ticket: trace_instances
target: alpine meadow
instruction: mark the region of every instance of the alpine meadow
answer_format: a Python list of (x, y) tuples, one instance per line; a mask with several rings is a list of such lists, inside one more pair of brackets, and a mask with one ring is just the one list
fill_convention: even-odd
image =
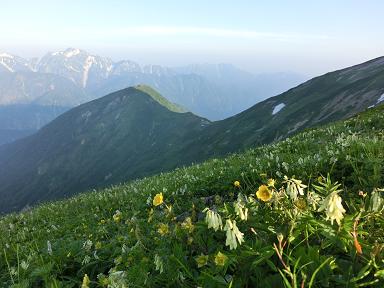
[(377, 0), (358, 1), (262, 2), (243, 0), (233, 3), (218, 0), (186, 2), (174, 1), (67, 1), (63, 3), (41, 0), (32, 1), (15, 0), (2, 3), (0, 58), (0, 288), (129, 288), (133, 287), (248, 288), (382, 288), (384, 284), (384, 46), (381, 21), (384, 2)]

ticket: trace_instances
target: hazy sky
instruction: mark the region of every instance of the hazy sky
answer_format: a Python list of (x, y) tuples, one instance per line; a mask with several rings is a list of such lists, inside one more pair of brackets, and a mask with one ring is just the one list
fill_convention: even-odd
[(92, 53), (110, 57), (115, 60), (126, 59), (137, 61), (142, 64), (158, 64), (171, 66), (192, 63), (232, 63), (251, 72), (293, 71), (312, 76), (384, 55), (384, 0), (363, 0), (282, 1), (212, 0), (147, 0), (127, 1), (107, 0), (103, 1), (73, 0), (58, 1), (52, 0), (0, 0), (0, 50), (26, 57), (41, 56), (48, 51), (62, 50), (68, 47), (82, 48)]

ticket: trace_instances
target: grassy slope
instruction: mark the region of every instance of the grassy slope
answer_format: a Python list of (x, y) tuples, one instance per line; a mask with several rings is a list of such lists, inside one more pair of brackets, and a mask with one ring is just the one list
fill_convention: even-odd
[(169, 101), (165, 98), (159, 93), (148, 85), (136, 85), (135, 88), (149, 95), (155, 100), (165, 107), (169, 109), (171, 111), (178, 113), (183, 113), (187, 112), (187, 110), (176, 104)]
[(135, 88), (128, 88), (79, 106), (62, 115), (30, 137), (0, 148), (0, 192), (3, 200), (0, 204), (0, 211), (11, 211), (20, 209), (26, 205), (45, 200), (60, 199), (71, 195), (76, 192), (85, 191), (91, 188), (104, 187), (130, 179), (158, 173), (164, 170), (173, 170), (182, 160), (178, 151), (179, 147), (190, 141), (190, 134), (202, 129), (208, 121), (190, 113), (175, 113), (161, 105), (149, 95)]
[[(10, 215), (0, 219), (0, 255), (0, 285), (5, 287), (15, 283), (15, 287), (79, 287), (85, 273), (92, 279), (91, 287), (102, 287), (103, 283), (119, 283), (116, 287), (123, 287), (123, 281), (135, 287), (197, 287), (236, 287), (279, 287), (288, 286), (299, 287), (304, 280), (305, 286), (320, 287), (357, 287), (361, 285), (372, 287), (382, 287), (384, 274), (383, 250), (384, 234), (384, 221), (379, 201), (372, 199), (371, 190), (384, 187), (384, 107), (382, 106), (346, 121), (307, 131), (278, 143), (254, 149), (222, 159), (213, 159), (204, 163), (92, 193), (83, 194), (65, 201), (51, 203), (23, 213)], [(338, 181), (342, 184), (340, 193), (346, 213), (340, 227), (327, 221), (324, 213), (311, 208), (310, 197), (315, 185), (320, 186), (328, 172), (333, 182)], [(229, 250), (225, 243), (225, 232), (208, 229), (202, 211), (206, 206), (216, 210), (225, 218), (236, 219), (238, 227), (244, 234), (245, 242), (235, 250)], [(293, 176), (309, 186), (301, 200), (304, 205), (283, 196), (283, 175)], [(255, 198), (255, 191), (270, 177), (276, 178), (276, 190), (271, 201), (265, 203)], [(232, 204), (239, 193), (250, 196), (244, 201), (249, 210), (248, 221), (242, 221), (234, 212)], [(287, 243), (280, 261), (273, 247), (279, 233)], [(357, 255), (352, 235), (353, 223), (357, 223), (357, 240), (362, 246), (363, 255)], [(164, 194), (165, 205), (152, 207), (152, 199), (159, 191)], [(219, 251), (228, 257), (224, 266), (215, 265), (215, 257)], [(195, 259), (200, 255), (207, 255), (207, 264), (199, 268)], [(241, 188), (235, 188), (232, 183), (236, 180), (241, 181)], [(358, 196), (359, 190), (368, 193), (366, 197)], [(162, 236), (160, 232), (167, 232), (162, 223), (168, 227), (168, 233)]]

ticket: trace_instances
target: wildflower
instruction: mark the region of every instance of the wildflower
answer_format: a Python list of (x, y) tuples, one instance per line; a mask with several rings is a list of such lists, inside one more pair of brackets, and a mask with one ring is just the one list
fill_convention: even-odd
[(98, 281), (101, 286), (103, 287), (107, 287), (109, 284), (108, 278), (103, 274), (101, 273), (97, 275), (97, 277), (99, 281)]
[(196, 257), (195, 260), (197, 262), (198, 268), (200, 268), (206, 265), (207, 265), (208, 261), (208, 257), (209, 259), (208, 255), (205, 255), (201, 254), (201, 255)]
[(90, 256), (86, 255), (83, 260), (82, 263), (82, 265), (86, 265), (86, 264), (90, 263), (91, 259)]
[(83, 249), (87, 251), (90, 251), (92, 247), (93, 243), (92, 241), (88, 239), (89, 240), (86, 240), (83, 244)]
[(292, 178), (290, 179), (286, 176), (284, 176), (285, 181), (283, 182), (287, 183), (287, 192), (291, 199), (295, 201), (298, 197), (299, 194), (303, 196), (304, 194), (304, 188), (307, 188), (307, 186), (303, 184), (301, 180), (299, 180)]
[(343, 215), (346, 211), (343, 207), (341, 201), (342, 203), (342, 199), (337, 193), (337, 191), (330, 193), (325, 199), (324, 199), (322, 204), (318, 211), (320, 212), (324, 210), (325, 210), (327, 220), (330, 219), (331, 221), (332, 226), (335, 219), (336, 221), (340, 227), (341, 221), (342, 220), (344, 216)]
[(163, 274), (164, 269), (163, 264), (163, 262), (161, 258), (157, 253), (155, 256), (154, 262), (156, 271), (159, 271), (161, 275), (162, 272)]
[(157, 193), (153, 199), (153, 204), (154, 206), (158, 206), (162, 204), (163, 202), (163, 195), (162, 193), (158, 193), (158, 195)]
[(238, 181), (236, 181), (232, 184), (236, 187), (239, 188), (240, 186), (240, 182)]
[(191, 217), (187, 217), (184, 221), (184, 222), (181, 223), (181, 227), (184, 229), (189, 231), (189, 233), (192, 233), (194, 229), (194, 225), (193, 225)]
[(294, 203), (297, 208), (301, 210), (305, 210), (307, 206), (306, 200), (302, 198), (298, 198), (295, 202), (294, 200)]
[(265, 202), (269, 201), (272, 197), (272, 193), (266, 185), (261, 185), (256, 193), (257, 198)]
[(216, 231), (220, 229), (221, 231), (222, 227), (222, 219), (220, 215), (215, 211), (208, 208), (206, 208), (202, 211), (207, 213), (206, 214), (205, 221), (208, 225), (208, 229), (211, 228), (212, 228)]
[(98, 241), (97, 243), (96, 241), (95, 248), (97, 250), (101, 249), (102, 245), (102, 243)]
[(114, 215), (113, 214), (113, 219), (116, 223), (120, 222), (122, 215), (122, 213), (118, 210), (117, 209)]
[(224, 254), (219, 251), (216, 255), (214, 261), (217, 266), (224, 266), (226, 263), (228, 259), (228, 257)]
[(101, 219), (100, 222), (100, 224), (105, 224), (107, 222), (103, 219)]
[(49, 255), (52, 255), (52, 246), (50, 241), (48, 239), (47, 244), (47, 251)]
[(275, 185), (275, 181), (276, 183), (275, 179), (271, 178), (267, 180), (269, 181), (267, 183), (268, 187), (274, 187)]
[(239, 196), (238, 201), (234, 202), (234, 206), (236, 214), (237, 215), (239, 216), (241, 220), (247, 220), (248, 216), (248, 208), (246, 208), (244, 203), (243, 202)]
[(159, 226), (158, 230), (157, 230), (159, 234), (163, 236), (169, 233), (169, 229), (168, 224), (163, 224), (162, 222)]
[(231, 221), (232, 220), (228, 219), (226, 220), (226, 224), (224, 228), (224, 231), (226, 231), (226, 246), (229, 246), (231, 250), (237, 248), (237, 243), (238, 241), (240, 246), (244, 241), (243, 236), (244, 234), (240, 232), (236, 224), (236, 222), (235, 220)]
[(22, 260), (20, 265), (23, 270), (27, 270), (29, 266), (29, 263), (24, 260)]
[(108, 287), (128, 287), (128, 284), (126, 280), (127, 277), (126, 272), (122, 271), (117, 271), (113, 269), (112, 268), (109, 272), (108, 283)]
[(81, 288), (89, 288), (90, 280), (87, 274), (85, 274), (83, 278), (83, 282), (82, 283)]

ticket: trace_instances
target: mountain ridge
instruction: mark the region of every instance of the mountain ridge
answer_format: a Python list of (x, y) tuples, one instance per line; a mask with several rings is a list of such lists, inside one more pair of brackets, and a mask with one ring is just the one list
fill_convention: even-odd
[[(381, 57), (359, 65), (328, 73), (310, 80), (286, 92), (261, 102), (239, 114), (221, 121), (211, 122), (192, 113), (176, 113), (147, 93), (133, 87), (122, 90), (81, 105), (65, 113), (33, 135), (25, 139), (0, 147), (0, 182), (4, 184), (0, 189), (0, 193), (6, 201), (10, 201), (9, 191), (15, 191), (12, 207), (19, 210), (25, 204), (43, 200), (60, 198), (81, 191), (104, 186), (169, 170), (179, 166), (203, 161), (212, 157), (218, 157), (282, 139), (304, 129), (347, 118), (381, 102), (384, 92), (384, 68)], [(131, 102), (124, 101), (131, 98)], [(39, 150), (31, 152), (35, 148)]]

